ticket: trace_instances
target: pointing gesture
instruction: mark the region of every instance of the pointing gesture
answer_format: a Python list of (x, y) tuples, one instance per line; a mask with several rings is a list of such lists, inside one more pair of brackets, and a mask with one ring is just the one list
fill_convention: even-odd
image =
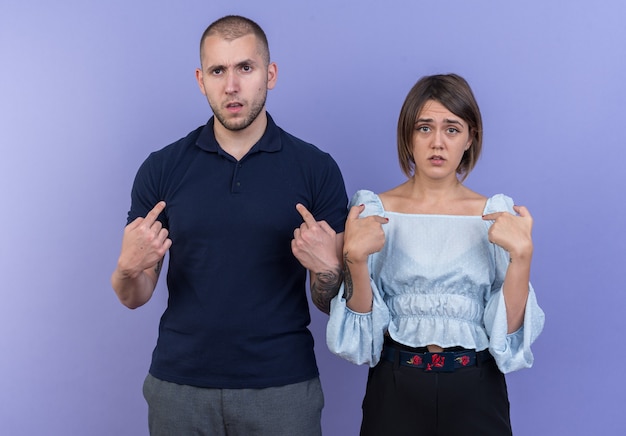
[(353, 261), (365, 261), (369, 255), (381, 250), (385, 242), (385, 237), (382, 225), (388, 222), (388, 218), (376, 215), (359, 218), (360, 213), (365, 209), (365, 205), (359, 205), (351, 208), (346, 221), (346, 229), (344, 241), (344, 253)]
[(385, 242), (385, 236), (382, 226), (388, 222), (387, 218), (376, 215), (359, 218), (359, 216), (365, 209), (365, 205), (351, 206), (346, 222), (343, 253), (344, 259), (344, 281), (345, 285), (344, 296), (350, 309), (357, 312), (366, 313), (372, 309), (373, 294), (370, 284), (370, 276), (367, 264), (368, 256), (381, 250)]
[(300, 227), (294, 230), (294, 238), (291, 243), (292, 252), (304, 267), (311, 271), (318, 272), (336, 268), (340, 263), (338, 256), (336, 232), (330, 227), (326, 221), (316, 221), (314, 217), (303, 204), (297, 204), (295, 209), (302, 215), (303, 222)]
[(121, 254), (118, 263), (118, 269), (132, 279), (145, 270), (156, 266), (161, 260), (173, 242), (168, 238), (168, 232), (157, 219), (166, 206), (165, 201), (161, 201), (143, 218), (139, 217), (126, 226), (123, 237)]
[(495, 221), (488, 231), (489, 241), (500, 246), (507, 251), (514, 257), (524, 256), (525, 257), (532, 255), (533, 246), (531, 233), (532, 231), (533, 220), (527, 208), (523, 206), (513, 206), (518, 215), (514, 215), (507, 212), (499, 212), (493, 213), (483, 216), (483, 220), (491, 220)]

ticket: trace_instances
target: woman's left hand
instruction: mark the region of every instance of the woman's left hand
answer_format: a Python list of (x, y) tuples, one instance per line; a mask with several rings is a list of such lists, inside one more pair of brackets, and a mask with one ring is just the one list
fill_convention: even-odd
[(485, 220), (490, 220), (494, 221), (488, 232), (489, 241), (500, 246), (508, 252), (512, 257), (531, 257), (533, 249), (532, 234), (533, 219), (527, 208), (523, 206), (513, 206), (518, 215), (514, 215), (508, 212), (498, 212), (485, 215), (481, 217)]

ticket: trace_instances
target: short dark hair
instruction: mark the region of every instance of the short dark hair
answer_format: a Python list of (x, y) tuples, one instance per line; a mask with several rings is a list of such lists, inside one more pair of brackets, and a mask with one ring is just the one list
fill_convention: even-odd
[(472, 90), (466, 80), (457, 74), (436, 75), (426, 76), (419, 79), (409, 92), (400, 111), (397, 130), (397, 142), (399, 163), (404, 174), (409, 178), (414, 175), (415, 165), (413, 154), (413, 137), (415, 130), (415, 123), (426, 102), (432, 100), (439, 102), (451, 112), (465, 121), (468, 125), (472, 142), (469, 148), (464, 154), (456, 171), (462, 181), (467, 177), (476, 164), (481, 153), (482, 145), (482, 119), (480, 111)]
[(207, 37), (214, 35), (218, 35), (227, 40), (233, 40), (249, 34), (255, 35), (258, 41), (260, 53), (268, 66), (270, 59), (269, 46), (266, 34), (260, 26), (255, 22), (248, 18), (236, 15), (228, 15), (217, 20), (208, 26), (202, 35), (200, 42), (200, 58), (202, 63), (202, 51), (204, 42)]

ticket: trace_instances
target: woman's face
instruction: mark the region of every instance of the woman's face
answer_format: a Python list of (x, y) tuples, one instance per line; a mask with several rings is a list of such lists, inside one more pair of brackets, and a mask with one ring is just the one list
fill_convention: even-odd
[(416, 120), (412, 143), (413, 147), (413, 155), (415, 162), (415, 176), (420, 177), (425, 177), (433, 179), (448, 179), (452, 177), (456, 178), (456, 171), (462, 159), (464, 153), (471, 145), (470, 129), (466, 121), (455, 115), (439, 102), (434, 100), (428, 100), (424, 105)]

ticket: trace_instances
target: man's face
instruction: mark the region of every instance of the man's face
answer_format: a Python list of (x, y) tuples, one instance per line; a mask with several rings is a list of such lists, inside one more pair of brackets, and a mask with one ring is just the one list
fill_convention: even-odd
[(260, 51), (260, 47), (255, 36), (250, 34), (233, 40), (226, 40), (218, 35), (209, 36), (204, 41), (201, 54), (202, 64), (202, 69), (196, 70), (196, 77), (202, 93), (206, 96), (217, 121), (227, 129), (233, 131), (237, 131), (245, 129), (253, 123), (264, 109), (268, 89), (273, 89), (276, 79), (276, 66), (273, 62), (266, 66), (266, 62)]

